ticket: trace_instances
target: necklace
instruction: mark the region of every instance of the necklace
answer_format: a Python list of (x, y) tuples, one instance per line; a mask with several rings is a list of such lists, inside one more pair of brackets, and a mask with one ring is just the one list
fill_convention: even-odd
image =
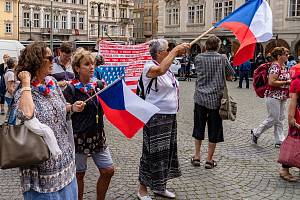
[(42, 84), (40, 81), (36, 80), (32, 81), (31, 85), (35, 88), (41, 93), (46, 96), (51, 94), (55, 88), (55, 83), (52, 78), (48, 77), (45, 77), (45, 84)]
[(91, 79), (89, 83), (85, 84), (85, 85), (77, 79), (73, 79), (71, 82), (72, 85), (74, 85), (74, 87), (82, 92), (82, 93), (91, 94), (95, 91), (95, 87), (97, 86), (97, 80), (95, 79)]

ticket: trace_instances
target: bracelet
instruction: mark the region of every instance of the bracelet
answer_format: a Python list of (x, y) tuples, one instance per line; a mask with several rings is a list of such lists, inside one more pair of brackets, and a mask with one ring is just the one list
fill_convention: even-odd
[(73, 106), (73, 104), (71, 104), (71, 113), (74, 113)]
[(22, 87), (21, 89), (21, 93), (24, 91), (31, 91), (31, 87)]

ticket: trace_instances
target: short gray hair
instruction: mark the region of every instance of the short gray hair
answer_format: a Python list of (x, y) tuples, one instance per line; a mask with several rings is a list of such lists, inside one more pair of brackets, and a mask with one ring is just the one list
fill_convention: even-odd
[(158, 52), (162, 52), (165, 48), (168, 48), (168, 41), (164, 39), (154, 39), (149, 42), (149, 51), (152, 58), (152, 59), (156, 60), (157, 58), (157, 54)]

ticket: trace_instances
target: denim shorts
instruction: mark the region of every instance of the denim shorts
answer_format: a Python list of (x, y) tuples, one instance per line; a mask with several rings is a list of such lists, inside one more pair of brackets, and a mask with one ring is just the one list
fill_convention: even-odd
[[(102, 169), (109, 168), (113, 167), (113, 163), (110, 152), (108, 147), (104, 149), (103, 149), (99, 152), (91, 154), (91, 156), (98, 169)], [(88, 155), (84, 154), (80, 154), (76, 153), (75, 157), (76, 167), (76, 171), (79, 172), (85, 172), (87, 169), (87, 161)]]
[(62, 189), (56, 192), (48, 193), (40, 193), (32, 190), (28, 191), (23, 194), (24, 200), (76, 200), (78, 199), (78, 195), (77, 182), (75, 177), (70, 184), (66, 186)]

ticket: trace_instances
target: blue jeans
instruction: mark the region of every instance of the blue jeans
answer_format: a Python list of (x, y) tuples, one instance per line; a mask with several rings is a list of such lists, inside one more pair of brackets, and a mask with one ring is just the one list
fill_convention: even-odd
[[(11, 109), (9, 114), (8, 123), (8, 124), (13, 125), (17, 124), (16, 123), (16, 111), (15, 109)], [(13, 98), (11, 98), (5, 97), (5, 100), (8, 105), (8, 107), (12, 107), (11, 106)]]
[(70, 184), (66, 186), (62, 189), (56, 192), (48, 193), (40, 193), (32, 190), (28, 191), (23, 194), (24, 198), (24, 200), (77, 200), (78, 198), (78, 191), (76, 178), (74, 178)]

